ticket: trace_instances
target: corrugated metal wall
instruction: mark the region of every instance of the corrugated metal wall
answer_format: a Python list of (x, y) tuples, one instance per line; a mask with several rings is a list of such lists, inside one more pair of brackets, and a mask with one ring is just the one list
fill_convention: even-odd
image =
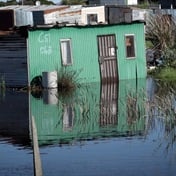
[(124, 22), (127, 23), (131, 23), (132, 21), (132, 9), (128, 8), (130, 7), (125, 7), (121, 8), (123, 7), (114, 6), (110, 7), (112, 6), (106, 6), (105, 9), (106, 13), (106, 17), (105, 17), (107, 22), (109, 23), (107, 24), (116, 24)]
[(31, 79), (37, 75), (41, 75), (43, 71), (47, 71), (60, 70), (62, 66), (61, 56), (60, 49), (60, 45), (59, 43), (60, 39), (71, 39), (73, 59), (73, 66), (67, 66), (66, 69), (71, 69), (78, 72), (82, 83), (89, 82), (95, 82), (100, 81), (99, 72), (98, 58), (97, 47), (97, 40), (96, 35), (95, 28), (90, 28), (87, 30), (86, 28), (64, 27), (66, 28), (46, 30), (32, 31), (29, 34), (30, 70)]
[[(135, 23), (131, 25), (124, 25), (119, 26), (119, 32), (117, 40), (119, 44), (118, 45), (118, 57), (119, 75), (119, 79), (123, 80), (126, 79), (132, 79), (136, 78), (136, 75), (139, 78), (146, 78), (146, 65), (145, 46), (145, 42), (144, 27), (142, 23)], [(127, 59), (126, 56), (125, 39), (125, 35), (127, 35), (128, 34), (134, 34), (135, 45), (135, 49), (136, 57), (131, 59)]]
[[(99, 27), (66, 27), (58, 29), (39, 30), (31, 31), (29, 33), (29, 38), (30, 72), (30, 80), (32, 80), (35, 76), (42, 75), (42, 72), (47, 71), (59, 70), (62, 68), (60, 48), (59, 39), (71, 39), (73, 59), (73, 65), (65, 67), (68, 69), (72, 69), (80, 73), (78, 77), (82, 79), (79, 81), (83, 83), (88, 82), (95, 82), (100, 81), (100, 74), (99, 67), (98, 56), (97, 35), (104, 35), (115, 34), (118, 49), (117, 52), (119, 76), (119, 79), (129, 79), (136, 78), (136, 73), (138, 77), (142, 78), (146, 77), (146, 67), (145, 50), (144, 27), (143, 23), (138, 23), (134, 24), (122, 25), (118, 25)], [(135, 34), (136, 50), (136, 59), (126, 59), (125, 40), (125, 34)]]
[(33, 25), (44, 25), (45, 24), (44, 21), (44, 12), (42, 11), (34, 11), (32, 12), (33, 16)]
[(21, 37), (21, 36), (14, 34), (15, 35), (4, 36), (0, 36), (0, 79), (5, 80), (5, 82), (6, 86), (15, 87), (22, 87), (27, 86), (28, 79), (27, 74), (27, 52), (26, 39)]
[(15, 26), (17, 26), (17, 27), (30, 25), (32, 26), (34, 25), (33, 14), (32, 12), (23, 10), (15, 10), (14, 12), (16, 17), (15, 24), (16, 22)]

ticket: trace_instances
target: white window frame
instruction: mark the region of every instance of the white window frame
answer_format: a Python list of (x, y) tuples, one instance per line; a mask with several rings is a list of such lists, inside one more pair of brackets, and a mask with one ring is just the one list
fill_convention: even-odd
[[(125, 54), (127, 59), (135, 59), (136, 57), (136, 46), (135, 35), (133, 34), (126, 34), (124, 39), (125, 43)], [(134, 56), (128, 56), (127, 46), (126, 39), (128, 37), (133, 37), (133, 50)]]
[[(62, 63), (64, 66), (71, 65), (73, 64), (72, 49), (71, 39), (60, 39), (60, 49), (61, 53)], [(64, 43), (69, 43), (69, 47), (68, 45), (67, 48), (65, 47), (64, 49)], [(69, 54), (68, 55), (68, 51), (66, 51), (66, 49), (70, 49), (69, 50)]]

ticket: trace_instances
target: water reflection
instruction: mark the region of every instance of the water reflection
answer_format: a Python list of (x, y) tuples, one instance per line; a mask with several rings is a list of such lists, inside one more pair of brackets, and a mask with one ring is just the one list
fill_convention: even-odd
[(161, 82), (155, 81), (151, 78), (144, 80), (130, 80), (112, 84), (107, 84), (101, 85), (97, 83), (85, 85), (76, 90), (72, 95), (68, 96), (58, 95), (57, 90), (53, 89), (49, 90), (45, 90), (39, 95), (29, 94), (19, 91), (19, 92), (11, 90), (3, 91), (1, 89), (0, 98), (0, 109), (1, 113), (0, 118), (0, 140), (8, 142), (20, 146), (31, 147), (31, 127), (29, 114), (35, 118), (38, 133), (39, 145), (60, 144), (71, 144), (83, 140), (94, 140), (100, 138), (127, 136), (143, 136), (149, 134), (151, 129), (156, 131), (158, 125), (164, 130), (164, 134), (170, 139), (169, 145), (175, 141), (176, 111), (176, 84), (172, 83)]
[(107, 84), (101, 85), (97, 83), (82, 86), (74, 92), (68, 96), (58, 94), (57, 90), (52, 90), (28, 94), (24, 92), (10, 90), (4, 91), (0, 91), (0, 143), (1, 158), (0, 163), (0, 175), (33, 175), (32, 155), (31, 128), (30, 117), (34, 116), (37, 129), (44, 175), (56, 175), (56, 173), (61, 173), (61, 175), (108, 175), (112, 173), (111, 175), (123, 175), (127, 176), (136, 175), (156, 175), (156, 173), (163, 176), (170, 175), (175, 175), (176, 171), (175, 165), (176, 161), (175, 149), (176, 145), (176, 115), (175, 111), (176, 105), (176, 83), (169, 83), (157, 81), (150, 78), (146, 80), (134, 80), (122, 81), (118, 84)]
[(29, 113), (28, 109), (29, 107), (28, 98), (28, 94), (23, 92), (18, 92), (11, 90), (9, 90), (5, 91), (1, 90), (0, 97), (0, 140), (2, 140), (16, 145), (25, 146), (30, 146), (29, 126)]
[[(176, 141), (176, 82), (156, 81), (149, 77), (147, 86), (148, 85), (147, 89), (148, 95), (147, 109), (148, 125), (147, 129), (148, 131), (153, 130), (159, 134), (160, 132), (160, 138), (157, 138), (161, 141), (160, 142), (159, 146), (163, 145), (167, 152), (170, 149), (175, 147)], [(157, 132), (158, 126), (160, 130), (158, 130)]]
[(118, 101), (117, 103), (118, 97), (118, 86), (116, 82), (115, 82), (111, 84), (102, 84), (101, 88), (101, 92), (100, 109), (100, 126), (105, 126), (112, 125), (116, 126), (117, 124), (118, 119), (117, 112), (117, 107)]
[[(31, 94), (30, 99), (31, 115), (34, 116), (38, 133), (39, 145), (45, 145), (59, 143), (59, 144), (74, 143), (75, 141), (95, 139), (105, 137), (119, 136), (142, 135), (145, 133), (145, 102), (144, 104), (146, 81), (144, 80), (130, 80), (126, 81), (123, 81), (118, 84), (117, 83), (111, 84), (104, 84), (101, 86), (97, 83), (82, 86), (78, 89), (70, 97), (65, 97), (61, 95), (57, 95), (55, 89), (51, 89), (47, 95), (49, 100), (46, 105), (46, 96), (40, 99), (36, 98)], [(43, 95), (47, 93), (44, 91)]]

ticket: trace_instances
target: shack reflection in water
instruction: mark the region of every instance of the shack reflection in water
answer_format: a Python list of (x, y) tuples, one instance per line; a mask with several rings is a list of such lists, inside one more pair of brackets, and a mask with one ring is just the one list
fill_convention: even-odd
[[(105, 137), (119, 136), (142, 135), (145, 133), (145, 101), (144, 103), (146, 82), (145, 80), (133, 80), (129, 81), (123, 81), (119, 84), (115, 83), (111, 84), (104, 84), (101, 86), (97, 83), (85, 85), (75, 91), (72, 95), (66, 97), (57, 94), (57, 90), (53, 89), (43, 91), (43, 98), (38, 99), (31, 95), (30, 98), (31, 115), (35, 118), (36, 125), (38, 133), (39, 145), (57, 144), (58, 143), (61, 145), (66, 143), (68, 144), (77, 141), (95, 139)], [(47, 98), (50, 101), (46, 101)]]
[(176, 83), (173, 85), (152, 80), (151, 78), (146, 80), (134, 80), (122, 81), (117, 84), (105, 84), (101, 86), (97, 83), (83, 86), (71, 95), (66, 97), (61, 95), (57, 95), (57, 90), (42, 91), (42, 94), (29, 94), (7, 90), (6, 92), (1, 90), (0, 95), (0, 152), (1, 156), (0, 161), (0, 175), (12, 176), (21, 175), (29, 176), (34, 175), (33, 168), (33, 154), (31, 128), (31, 116), (33, 116), (37, 127), (40, 153), (42, 163), (43, 175), (50, 176), (62, 175), (71, 176), (85, 176), (102, 175), (100, 176), (119, 175), (125, 176), (138, 175), (154, 176), (157, 174), (161, 176), (174, 176), (176, 173), (176, 157), (175, 153), (176, 145), (176, 115), (175, 111), (176, 107)]

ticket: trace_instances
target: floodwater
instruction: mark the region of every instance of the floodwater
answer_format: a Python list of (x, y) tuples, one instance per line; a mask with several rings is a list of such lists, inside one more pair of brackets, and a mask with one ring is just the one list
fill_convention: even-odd
[(176, 176), (176, 170), (176, 82), (169, 83), (156, 81), (149, 77), (147, 80), (134, 80), (122, 81), (116, 84), (101, 85), (97, 83), (82, 86), (70, 95), (61, 95), (55, 90), (46, 90), (42, 92), (33, 92), (29, 94), (25, 92), (12, 90), (0, 91), (0, 176), (30, 176), (34, 174), (36, 166), (34, 160), (34, 156), (31, 116), (34, 120), (37, 132), (39, 151), (38, 158), (41, 165), (43, 176), (119, 176)]

